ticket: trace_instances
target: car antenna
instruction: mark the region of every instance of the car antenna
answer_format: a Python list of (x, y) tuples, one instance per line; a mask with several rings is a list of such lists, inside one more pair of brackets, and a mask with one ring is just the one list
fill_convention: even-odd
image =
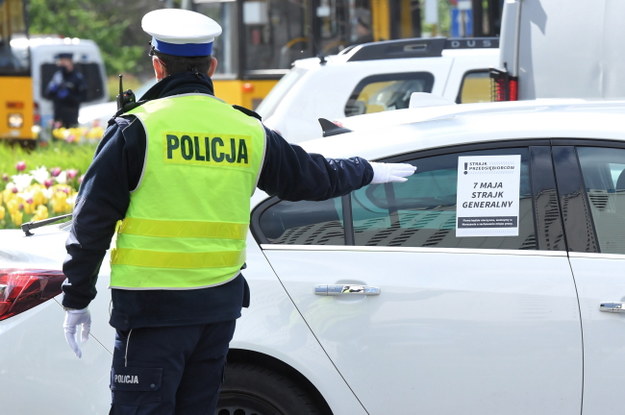
[(323, 118), (319, 118), (318, 121), (322, 129), (323, 137), (346, 133), (353, 131), (327, 119)]
[(37, 221), (33, 221), (22, 224), (21, 228), (23, 232), (24, 230), (25, 236), (31, 236), (34, 234), (30, 232), (31, 229), (35, 229), (61, 220), (72, 216), (72, 212), (68, 214), (62, 215), (50, 218)]

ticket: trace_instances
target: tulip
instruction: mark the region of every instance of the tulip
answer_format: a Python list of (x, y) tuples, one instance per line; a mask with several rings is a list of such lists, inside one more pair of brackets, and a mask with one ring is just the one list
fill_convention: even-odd
[(24, 171), (26, 168), (26, 163), (23, 161), (19, 161), (18, 163), (17, 161), (16, 167), (15, 165), (17, 171)]
[(51, 169), (51, 174), (53, 177), (57, 177), (61, 172), (63, 170), (59, 167), (55, 167)]
[(21, 211), (18, 211), (11, 213), (11, 218), (13, 223), (17, 226), (21, 226), (21, 225), (23, 221), (23, 214)]
[(37, 207), (35, 214), (32, 219), (34, 221), (40, 220), (47, 219), (49, 215), (47, 207), (43, 205), (41, 205)]

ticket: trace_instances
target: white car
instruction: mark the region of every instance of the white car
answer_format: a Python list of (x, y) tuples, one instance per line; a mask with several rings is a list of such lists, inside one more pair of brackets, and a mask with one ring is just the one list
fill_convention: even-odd
[[(323, 202), (287, 202), (255, 193), (245, 275), (251, 287), (251, 307), (244, 310), (231, 346), (219, 414), (347, 414), (351, 415), (422, 414), (508, 414), (531, 415), (621, 413), (625, 400), (621, 389), (625, 381), (625, 178), (625, 101), (596, 103), (573, 101), (520, 102), (475, 105), (474, 111), (452, 107), (428, 119), (412, 123), (397, 122), (304, 143), (307, 149), (334, 157), (357, 155), (373, 160), (410, 162), (418, 168), (406, 183), (370, 185), (346, 196)], [(76, 358), (63, 339), (58, 270), (64, 257), (65, 226), (47, 225), (26, 236), (18, 230), (0, 231), (0, 382), (3, 414), (107, 414), (109, 407), (108, 379), (114, 333), (108, 325), (108, 266), (102, 267), (96, 300), (90, 305), (94, 325), (81, 359)], [(419, 117), (419, 110), (401, 110), (406, 117)]]
[[(106, 128), (108, 122), (118, 110), (116, 101), (103, 102), (103, 103), (81, 106), (79, 110), (78, 122), (80, 126), (87, 128), (98, 126)], [(150, 79), (141, 85), (134, 93), (137, 101), (156, 83), (156, 79)]]
[[(490, 68), (497, 66), (499, 59), (498, 38), (463, 39), (427, 38), (393, 40), (361, 44), (345, 50), (337, 55), (297, 60), (289, 71), (261, 102), (256, 111), (262, 116), (266, 125), (278, 131), (290, 142), (299, 142), (321, 136), (321, 130), (316, 119), (325, 118), (331, 121), (349, 116), (407, 108), (413, 92), (429, 93), (450, 103), (491, 102)], [(420, 105), (429, 105), (431, 100), (427, 100)]]

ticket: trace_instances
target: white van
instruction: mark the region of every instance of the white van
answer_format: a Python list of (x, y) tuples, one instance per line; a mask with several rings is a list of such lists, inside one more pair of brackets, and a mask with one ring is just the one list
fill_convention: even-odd
[(540, 98), (625, 98), (625, 84), (622, 79), (625, 69), (625, 58), (622, 42), (625, 37), (625, 26), (622, 22), (625, 11), (625, 1), (597, 0), (590, 1), (578, 0), (505, 0), (503, 11), (500, 41), (500, 60), (498, 69), (491, 74), (497, 83), (497, 100), (522, 100)]
[[(108, 101), (107, 79), (103, 60), (98, 46), (94, 41), (86, 39), (72, 38), (53, 36), (39, 36), (35, 35), (27, 39), (22, 39), (20, 44), (11, 44), (16, 48), (21, 49), (23, 57), (27, 59), (27, 45), (30, 49), (30, 55), (33, 84), (33, 94), (35, 105), (39, 112), (43, 135), (47, 131), (52, 122), (53, 116), (53, 108), (52, 101), (44, 98), (43, 94), (48, 83), (57, 69), (56, 64), (56, 56), (60, 53), (72, 53), (75, 68), (83, 74), (87, 87), (86, 101), (81, 106), (104, 102)], [(45, 140), (46, 136), (40, 137)]]

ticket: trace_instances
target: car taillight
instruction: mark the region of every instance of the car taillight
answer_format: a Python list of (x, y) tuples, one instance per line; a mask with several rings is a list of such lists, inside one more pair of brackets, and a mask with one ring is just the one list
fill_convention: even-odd
[(36, 306), (52, 298), (61, 293), (61, 285), (65, 278), (64, 274), (60, 271), (54, 270), (14, 269), (5, 269), (0, 271), (0, 320), (6, 319)]
[(496, 69), (490, 69), (490, 75), (492, 86), (492, 101), (518, 101), (518, 78), (509, 75), (508, 71), (503, 71)]

